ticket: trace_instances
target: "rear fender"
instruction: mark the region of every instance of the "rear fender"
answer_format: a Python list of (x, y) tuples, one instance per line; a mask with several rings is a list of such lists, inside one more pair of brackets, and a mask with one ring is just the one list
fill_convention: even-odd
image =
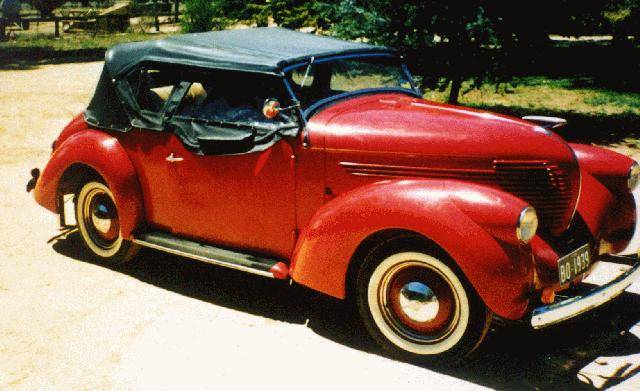
[(34, 194), (37, 202), (41, 205), (55, 213), (59, 212), (57, 204), (61, 180), (66, 170), (74, 165), (81, 164), (89, 167), (96, 171), (104, 180), (113, 193), (119, 214), (122, 234), (125, 238), (130, 238), (133, 231), (143, 223), (144, 210), (141, 192), (136, 172), (125, 150), (116, 138), (102, 131), (94, 130), (87, 130), (72, 135), (63, 141), (55, 150), (37, 182)]
[(418, 180), (391, 180), (370, 184), (341, 195), (322, 206), (302, 233), (292, 259), (291, 277), (299, 283), (339, 298), (346, 297), (347, 277), (349, 265), (360, 244), (376, 233), (387, 230), (412, 231), (432, 241), (444, 250), (458, 266), (486, 304), (495, 313), (507, 319), (518, 319), (525, 313), (528, 303), (528, 292), (533, 282), (533, 266), (531, 252), (528, 246), (513, 243), (507, 231), (514, 231), (519, 214), (527, 204), (514, 196), (484, 186), (460, 182), (422, 179)]

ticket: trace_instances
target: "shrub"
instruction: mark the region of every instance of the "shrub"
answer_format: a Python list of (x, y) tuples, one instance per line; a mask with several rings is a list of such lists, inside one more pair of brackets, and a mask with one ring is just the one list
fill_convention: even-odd
[(216, 22), (213, 20), (216, 13), (216, 6), (212, 0), (185, 0), (185, 10), (181, 19), (182, 28), (185, 33), (211, 31), (216, 26)]

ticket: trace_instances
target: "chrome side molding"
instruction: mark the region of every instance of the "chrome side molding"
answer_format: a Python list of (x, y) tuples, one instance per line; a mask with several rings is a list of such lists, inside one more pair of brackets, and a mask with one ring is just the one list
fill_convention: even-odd
[[(592, 290), (583, 295), (573, 297), (550, 305), (539, 307), (533, 310), (531, 318), (531, 324), (534, 329), (539, 329), (559, 323), (589, 311), (608, 302), (624, 292), (640, 275), (640, 262), (636, 261), (631, 268), (621, 275), (608, 283)], [(620, 259), (624, 257), (609, 256), (604, 259), (617, 263), (628, 263), (628, 258)]]

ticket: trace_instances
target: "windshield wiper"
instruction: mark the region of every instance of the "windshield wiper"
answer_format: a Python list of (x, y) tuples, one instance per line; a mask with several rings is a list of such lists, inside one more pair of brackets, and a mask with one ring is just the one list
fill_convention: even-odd
[(300, 86), (301, 89), (305, 87), (306, 81), (310, 72), (312, 66), (316, 57), (312, 56), (306, 70)]

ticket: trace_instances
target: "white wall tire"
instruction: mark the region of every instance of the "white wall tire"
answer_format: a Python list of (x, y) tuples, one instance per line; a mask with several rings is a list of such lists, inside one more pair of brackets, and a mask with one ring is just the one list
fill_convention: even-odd
[(139, 249), (139, 246), (123, 239), (120, 228), (117, 207), (112, 192), (104, 183), (92, 181), (83, 185), (76, 195), (76, 220), (81, 238), (86, 248), (105, 263), (116, 264), (128, 261), (133, 258)]
[(377, 249), (366, 257), (358, 273), (355, 290), (357, 306), (365, 327), (374, 340), (386, 350), (394, 355), (411, 361), (436, 362), (447, 364), (455, 363), (465, 358), (480, 344), (489, 328), (491, 315), (480, 299), (452, 262), (440, 254), (432, 255), (404, 239)]

